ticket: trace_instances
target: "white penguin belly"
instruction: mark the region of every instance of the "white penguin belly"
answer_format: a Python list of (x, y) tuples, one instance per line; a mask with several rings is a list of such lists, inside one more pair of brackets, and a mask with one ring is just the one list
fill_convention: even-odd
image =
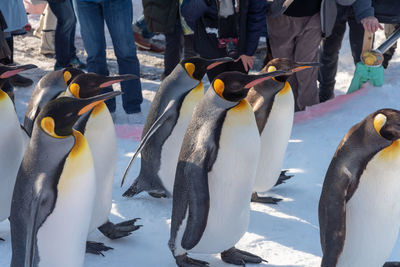
[(191, 251), (197, 253), (219, 253), (232, 247), (237, 243), (247, 230), (249, 221), (250, 201), (259, 155), (260, 147), (260, 139), (257, 128), (255, 118), (250, 106), (247, 101), (243, 101), (238, 105), (227, 112), (219, 141), (219, 147), (216, 160), (211, 170), (208, 174), (210, 205), (208, 216), (207, 225), (200, 241)]
[(183, 101), (179, 112), (179, 116), (177, 122), (170, 135), (166, 140), (161, 150), (161, 154), (160, 167), (158, 174), (166, 190), (172, 195), (175, 178), (175, 174), (179, 155), (181, 147), (186, 130), (188, 126), (194, 110), (194, 108), (198, 101), (203, 97), (204, 93), (203, 85), (201, 83), (193, 89), (188, 93)]
[(96, 194), (90, 227), (89, 232), (90, 232), (107, 222), (112, 204), (112, 192), (117, 156), (117, 143), (115, 130), (111, 115), (108, 110), (106, 105), (103, 103), (95, 107), (87, 123), (84, 136), (86, 138), (92, 152), (96, 176)]
[(72, 150), (65, 162), (64, 167), (57, 188), (57, 198), (54, 209), (39, 229), (37, 235), (37, 243), (39, 258), (40, 258), (39, 267), (79, 267), (83, 266), (86, 247), (86, 241), (96, 190), (95, 174), (92, 156), (88, 145), (82, 134), (78, 144), (78, 149)]
[(277, 93), (273, 105), (266, 124), (261, 134), (261, 147), (260, 158), (257, 171), (254, 188), (254, 191), (259, 192), (267, 191), (275, 185), (279, 177), (281, 170), (286, 150), (292, 129), (294, 112), (294, 99), (292, 91), (290, 90), (284, 94)]
[(353, 195), (346, 205), (346, 236), (343, 250), (338, 260), (337, 267), (375, 267), (382, 266), (390, 254), (397, 239), (400, 223), (400, 141), (396, 141), (394, 144), (375, 155), (368, 164), (361, 177), (358, 187)]
[(1, 169), (0, 178), (0, 222), (8, 218), (10, 213), (12, 197), (18, 171), (22, 160), (24, 148), (22, 134), (18, 119), (13, 106), (12, 102), (2, 90), (0, 93), (0, 137), (1, 135), (0, 144), (0, 171)]

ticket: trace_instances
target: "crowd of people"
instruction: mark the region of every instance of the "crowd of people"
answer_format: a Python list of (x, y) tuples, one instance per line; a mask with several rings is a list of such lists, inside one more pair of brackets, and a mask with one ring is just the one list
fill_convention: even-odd
[[(39, 28), (33, 33), (42, 39), (41, 54), (55, 55), (54, 71), (70, 66), (103, 75), (109, 75), (106, 59), (106, 46), (104, 26), (106, 24), (112, 40), (120, 74), (134, 74), (140, 77), (140, 63), (137, 56), (137, 49), (164, 53), (164, 70), (161, 79), (167, 77), (183, 57), (199, 56), (206, 58), (218, 58), (228, 56), (237, 59), (231, 64), (225, 64), (217, 67), (208, 73), (208, 77), (211, 82), (217, 74), (226, 71), (238, 71), (247, 73), (252, 69), (256, 52), (260, 37), (266, 36), (270, 58), (288, 58), (298, 62), (320, 62), (319, 69), (313, 68), (294, 74), (289, 80), (295, 96), (295, 111), (301, 111), (307, 107), (333, 98), (339, 51), (348, 23), (352, 54), (355, 65), (360, 61), (364, 31), (376, 32), (383, 29), (377, 13), (384, 11), (384, 16), (399, 16), (398, 5), (395, 0), (385, 1), (386, 8), (374, 9), (374, 0), (276, 0), (272, 2), (256, 0), (143, 0), (143, 15), (133, 23), (133, 9), (138, 8), (132, 5), (132, 0), (11, 0), (0, 2), (2, 37), (6, 40), (8, 51), (4, 50), (4, 41), (0, 62), (4, 64), (13, 64), (13, 36), (25, 33), (25, 27), (28, 22), (24, 5), (49, 4), (43, 11)], [(121, 82), (123, 108), (128, 115), (141, 112), (141, 104), (143, 100), (140, 79)], [(86, 64), (77, 57), (74, 43), (77, 21), (79, 21), (82, 38), (87, 55)], [(32, 84), (31, 80), (18, 75), (7, 84), (5, 90), (12, 90), (12, 86), (28, 86)], [(165, 35), (165, 49), (152, 41), (153, 35), (161, 33)], [(384, 56), (383, 65), (386, 69), (395, 49), (394, 45)], [(385, 34), (389, 34), (399, 27), (399, 24), (385, 24)], [(117, 102), (113, 99), (106, 102), (111, 112), (115, 112)]]

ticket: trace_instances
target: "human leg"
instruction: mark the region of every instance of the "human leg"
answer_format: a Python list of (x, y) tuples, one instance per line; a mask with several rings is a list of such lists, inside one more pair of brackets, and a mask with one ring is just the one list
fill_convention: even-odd
[(75, 14), (73, 9), (72, 0), (66, 0), (63, 2), (50, 2), (49, 4), (50, 8), (54, 14), (57, 18), (57, 24), (55, 36), (56, 65), (55, 68), (65, 67), (69, 65), (72, 57), (70, 56), (75, 52), (75, 48), (73, 44), (74, 40), (76, 24), (76, 19)]
[[(103, 5), (104, 17), (111, 36), (119, 68), (119, 74), (133, 74), (140, 77), (140, 65), (136, 53), (136, 48), (133, 36), (131, 32), (131, 28), (133, 16), (132, 11), (132, 4), (131, 0), (117, 0), (119, 1), (104, 0)], [(136, 113), (141, 112), (140, 105), (143, 101), (140, 79), (132, 80), (121, 82), (121, 89), (124, 94), (122, 96), (123, 108), (127, 114)]]
[(337, 71), (338, 63), (339, 52), (343, 38), (346, 28), (346, 18), (336, 21), (331, 35), (322, 41), (319, 52), (319, 58), (320, 66), (318, 71), (319, 89), (319, 96), (320, 102), (324, 102), (334, 97), (334, 89), (336, 80), (335, 79)]
[(166, 47), (164, 57), (164, 68), (163, 77), (165, 77), (169, 75), (180, 61), (181, 60), (182, 50), (183, 34), (181, 26), (179, 22), (177, 22), (174, 31), (171, 33), (165, 34), (166, 43)]

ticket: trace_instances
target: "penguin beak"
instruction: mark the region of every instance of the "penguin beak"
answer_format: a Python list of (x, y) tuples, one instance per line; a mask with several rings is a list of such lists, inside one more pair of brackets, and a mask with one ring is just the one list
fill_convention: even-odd
[(224, 63), (230, 62), (234, 61), (234, 59), (229, 57), (225, 57), (223, 58), (216, 59), (212, 60), (209, 60), (209, 64), (206, 69), (208, 70), (206, 71), (213, 69), (215, 67)]
[(79, 116), (87, 112), (97, 105), (103, 102), (108, 99), (110, 99), (123, 93), (119, 91), (115, 91), (107, 93), (92, 97), (91, 98), (79, 99), (82, 106), (78, 113)]
[(278, 70), (276, 71), (270, 72), (260, 75), (248, 75), (251, 80), (251, 81), (244, 86), (244, 88), (249, 89), (254, 86), (264, 81), (272, 78), (276, 76), (285, 75), (292, 72), (290, 72)]
[(0, 76), (1, 79), (6, 79), (11, 77), (19, 73), (20, 72), (30, 69), (37, 68), (37, 66), (32, 64), (27, 64), (29, 65), (22, 65), (5, 72), (2, 74)]
[(294, 73), (295, 72), (296, 72), (306, 69), (314, 67), (318, 67), (322, 65), (321, 64), (316, 62), (304, 62), (302, 63), (297, 63), (295, 67), (290, 70)]
[(110, 77), (106, 77), (105, 79), (106, 81), (102, 83), (101, 83), (99, 87), (102, 88), (108, 87), (112, 85), (113, 84), (123, 81), (131, 80), (134, 79), (138, 79), (139, 77), (135, 75), (131, 74), (125, 74), (127, 75), (122, 75)]

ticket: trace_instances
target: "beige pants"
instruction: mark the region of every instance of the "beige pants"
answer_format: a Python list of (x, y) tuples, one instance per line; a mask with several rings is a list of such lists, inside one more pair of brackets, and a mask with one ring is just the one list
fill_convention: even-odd
[[(268, 18), (268, 36), (273, 58), (288, 58), (298, 62), (318, 62), (318, 48), (321, 41), (321, 29), (320, 14), (319, 13), (308, 17), (292, 17), (284, 15), (280, 15), (274, 18)], [(317, 84), (318, 68), (312, 68), (293, 74), (288, 80), (292, 87), (295, 98), (295, 107), (296, 111), (300, 110), (304, 110), (306, 106), (310, 106), (319, 103), (319, 97)]]

